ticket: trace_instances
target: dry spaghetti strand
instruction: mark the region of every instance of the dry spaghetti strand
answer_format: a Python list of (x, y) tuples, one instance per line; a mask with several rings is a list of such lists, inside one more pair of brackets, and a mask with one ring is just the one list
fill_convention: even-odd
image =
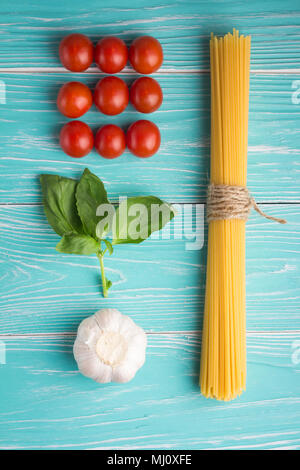
[[(245, 220), (228, 219), (226, 220), (212, 220), (209, 224), (206, 292), (202, 344), (200, 380), (201, 391), (204, 396), (221, 400), (232, 400), (245, 390), (246, 380), (246, 330), (245, 307)], [(246, 187), (247, 166), (248, 114), (249, 91), (250, 37), (245, 37), (233, 29), (233, 34), (229, 33), (222, 38), (211, 36), (210, 45), (211, 75), (211, 184), (220, 185), (234, 185)]]

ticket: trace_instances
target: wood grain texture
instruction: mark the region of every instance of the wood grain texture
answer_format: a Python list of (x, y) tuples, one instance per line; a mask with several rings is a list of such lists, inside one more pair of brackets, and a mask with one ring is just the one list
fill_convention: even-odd
[(244, 33), (252, 35), (252, 45), (251, 68), (256, 69), (274, 69), (300, 68), (299, 51), (300, 42), (299, 33), (299, 4), (297, 0), (273, 0), (242, 2), (227, 0), (220, 1), (192, 0), (178, 0), (174, 2), (157, 0), (134, 0), (125, 5), (123, 0), (115, 0), (111, 2), (102, 2), (91, 0), (86, 4), (75, 0), (55, 0), (48, 2), (16, 0), (11, 5), (7, 0), (1, 7), (0, 31), (2, 46), (0, 56), (0, 67), (44, 66), (51, 67), (60, 65), (57, 54), (59, 42), (63, 36), (71, 32), (80, 32), (86, 34), (95, 42), (103, 35), (117, 35), (125, 39), (128, 45), (139, 34), (152, 34), (162, 42), (165, 55), (164, 70), (201, 70), (209, 68), (208, 39), (210, 33), (223, 34), (235, 27)]
[[(0, 85), (6, 89), (6, 104), (0, 95), (0, 282), (0, 448), (29, 449), (140, 449), (300, 449), (299, 417), (300, 309), (299, 295), (300, 277), (299, 235), (300, 225), (299, 168), (300, 10), (298, 0), (272, 0), (245, 2), (230, 0), (134, 0), (129, 4), (123, 0), (80, 2), (76, 0), (42, 2), (38, 0), (3, 0), (0, 7)], [(203, 399), (199, 393), (198, 380), (205, 273), (206, 248), (196, 251), (186, 251), (187, 238), (195, 234), (195, 215), (189, 206), (184, 218), (184, 237), (180, 239), (182, 221), (179, 215), (171, 224), (171, 240), (166, 231), (141, 245), (117, 247), (114, 257), (106, 259), (107, 273), (114, 283), (108, 299), (102, 299), (97, 259), (58, 254), (54, 248), (58, 238), (48, 225), (42, 212), (38, 175), (45, 172), (76, 176), (87, 166), (104, 180), (111, 200), (116, 201), (119, 195), (155, 194), (171, 202), (203, 202), (208, 181), (210, 101), (208, 40), (210, 32), (224, 34), (234, 27), (252, 36), (249, 136), (249, 188), (268, 213), (287, 218), (287, 226), (275, 225), (253, 213), (247, 228), (247, 317), (248, 379), (247, 392), (230, 404)], [(128, 154), (114, 162), (107, 162), (94, 153), (82, 160), (69, 159), (58, 148), (57, 139), (60, 128), (66, 120), (56, 110), (55, 101), (59, 86), (67, 81), (80, 80), (93, 87), (101, 75), (94, 66), (84, 75), (65, 72), (58, 59), (58, 43), (69, 32), (83, 32), (95, 41), (107, 34), (118, 35), (129, 44), (137, 35), (150, 34), (161, 40), (165, 55), (163, 67), (156, 76), (166, 93), (162, 108), (149, 118), (159, 124), (164, 139), (158, 155), (144, 162)], [(80, 320), (105, 306), (112, 306), (129, 315), (147, 330), (149, 342), (146, 364), (130, 384), (99, 386), (79, 374), (72, 353), (74, 335)], [(132, 121), (144, 117), (129, 107), (124, 114), (111, 119), (126, 128)], [(83, 118), (95, 129), (109, 120), (93, 109)], [(121, 75), (130, 84), (136, 76), (128, 65)], [(1, 365), (4, 349), (7, 363)]]
[[(177, 202), (204, 201), (209, 175), (210, 94), (209, 75), (157, 76), (164, 92), (165, 99), (161, 109), (148, 117), (159, 125), (162, 136), (162, 145), (158, 154), (149, 159), (139, 159), (128, 153), (113, 161), (103, 159), (94, 151), (84, 159), (73, 159), (64, 154), (59, 147), (58, 137), (61, 126), (68, 121), (56, 109), (56, 99), (59, 88), (69, 79), (66, 74), (0, 75), (0, 79), (4, 79), (7, 90), (7, 103), (1, 105), (0, 162), (3, 177), (0, 184), (0, 202), (40, 202), (38, 175), (45, 172), (58, 173), (70, 176), (78, 176), (86, 165), (106, 182), (111, 199), (116, 201), (119, 195), (153, 194)], [(299, 136), (300, 116), (299, 105), (293, 104), (292, 97), (296, 90), (293, 86), (300, 78), (300, 74), (276, 77), (256, 75), (251, 77), (249, 128), (249, 152), (248, 177), (249, 187), (258, 201), (300, 201)], [(105, 123), (114, 122), (127, 128), (129, 124), (144, 117), (130, 106), (124, 114), (112, 117), (104, 116), (93, 107), (82, 119), (95, 130)], [(99, 79), (99, 74), (73, 75), (93, 88)], [(131, 83), (137, 77), (133, 75), (127, 78), (127, 84)]]
[(300, 331), (273, 334), (253, 333), (248, 335), (248, 380), (247, 391), (238, 399), (231, 403), (221, 403), (201, 397), (198, 386), (199, 350), (199, 335), (148, 335), (147, 361), (131, 383), (121, 385), (115, 384), (99, 385), (78, 373), (72, 354), (73, 337), (0, 337), (6, 347), (6, 365), (0, 366), (1, 375), (0, 430), (0, 448), (21, 449), (201, 449), (300, 449), (300, 434), (296, 424), (299, 420), (299, 363), (295, 354), (295, 342), (300, 340)]
[[(196, 251), (186, 250), (186, 244), (195, 232), (195, 214), (186, 213), (182, 222), (181, 215), (173, 221), (170, 230), (171, 240), (161, 239), (168, 236), (166, 228), (158, 239), (149, 240), (138, 246), (126, 245), (116, 247), (113, 256), (106, 259), (107, 276), (114, 283), (107, 300), (102, 297), (98, 261), (96, 257), (91, 257), (60, 254), (54, 250), (59, 238), (48, 225), (41, 206), (26, 207), (2, 206), (0, 210), (1, 220), (1, 250), (2, 270), (1, 287), (2, 291), (0, 333), (19, 333), (74, 332), (79, 322), (86, 316), (105, 306), (118, 308), (150, 331), (171, 331), (200, 330), (202, 323), (205, 277), (206, 247)], [(284, 226), (270, 222), (253, 212), (248, 223), (247, 238), (247, 323), (249, 330), (288, 330), (299, 327), (299, 299), (300, 289), (299, 254), (300, 209), (298, 205), (266, 205), (262, 208), (272, 215), (285, 216), (289, 223)], [(199, 218), (198, 233), (202, 230), (203, 218)], [(183, 232), (182, 240), (176, 239)]]

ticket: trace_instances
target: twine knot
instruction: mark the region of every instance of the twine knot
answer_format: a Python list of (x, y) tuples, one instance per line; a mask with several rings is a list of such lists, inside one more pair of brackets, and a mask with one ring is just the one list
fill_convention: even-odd
[(208, 188), (207, 207), (207, 218), (208, 222), (215, 220), (235, 219), (239, 219), (247, 221), (251, 210), (253, 208), (262, 216), (268, 219), (283, 224), (287, 223), (285, 219), (278, 218), (265, 214), (258, 206), (246, 187), (242, 186), (228, 185), (220, 185), (210, 184)]

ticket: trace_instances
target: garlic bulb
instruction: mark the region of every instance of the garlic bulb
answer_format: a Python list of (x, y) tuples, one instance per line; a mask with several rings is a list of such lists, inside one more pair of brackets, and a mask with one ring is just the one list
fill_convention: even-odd
[(146, 335), (143, 329), (139, 327), (127, 316), (123, 315), (116, 309), (101, 309), (93, 315), (83, 320), (79, 326), (73, 349), (75, 359), (82, 374), (100, 383), (114, 382), (118, 382), (122, 383), (130, 381), (135, 375), (137, 371), (145, 362), (145, 353), (147, 341)]

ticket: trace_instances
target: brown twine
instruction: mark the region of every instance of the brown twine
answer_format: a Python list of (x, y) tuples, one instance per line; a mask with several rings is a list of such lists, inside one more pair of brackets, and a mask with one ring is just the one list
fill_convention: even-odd
[(208, 222), (215, 220), (234, 219), (239, 219), (247, 221), (252, 207), (262, 216), (268, 219), (283, 224), (287, 223), (285, 219), (278, 218), (265, 214), (258, 206), (246, 187), (242, 186), (226, 185), (218, 185), (210, 184), (208, 188), (207, 209), (207, 218)]

